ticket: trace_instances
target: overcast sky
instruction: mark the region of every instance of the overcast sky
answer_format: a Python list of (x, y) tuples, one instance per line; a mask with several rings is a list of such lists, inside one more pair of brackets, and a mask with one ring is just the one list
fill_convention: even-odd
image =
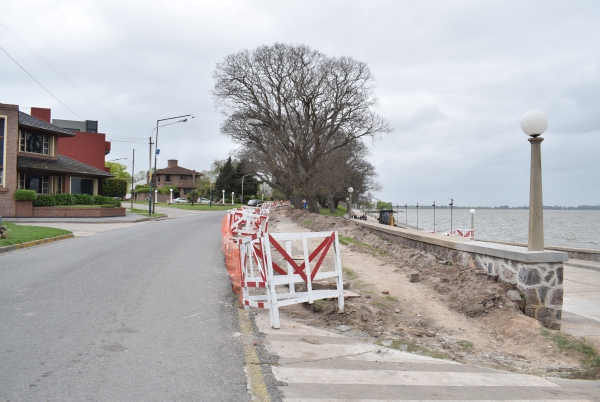
[(218, 132), (222, 118), (210, 95), (214, 65), (229, 54), (279, 42), (308, 45), (330, 56), (349, 56), (368, 63), (375, 77), (380, 105), (376, 112), (390, 120), (394, 130), (371, 145), (372, 159), (384, 187), (377, 198), (399, 204), (448, 203), (451, 196), (457, 205), (524, 205), (528, 204), (530, 145), (520, 127), (520, 118), (528, 109), (541, 109), (550, 117), (542, 148), (544, 205), (600, 205), (600, 1), (306, 1), (220, 1), (4, 0), (0, 22), (124, 123), (119, 124), (67, 83), (0, 25), (0, 46), (64, 104), (56, 100), (1, 51), (0, 103), (18, 104), (27, 114), (31, 106), (51, 108), (53, 119), (99, 120), (99, 128), (113, 143), (107, 160), (129, 157), (121, 161), (131, 169), (132, 150), (136, 150), (136, 171), (148, 168), (148, 139), (158, 119), (193, 113), (196, 119), (160, 129), (158, 168), (166, 167), (167, 159), (178, 159), (181, 166), (197, 170), (209, 169), (213, 160), (224, 158), (237, 147)]

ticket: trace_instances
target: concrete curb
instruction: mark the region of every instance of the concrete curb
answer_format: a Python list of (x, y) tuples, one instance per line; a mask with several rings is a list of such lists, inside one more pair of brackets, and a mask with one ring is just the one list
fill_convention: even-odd
[[(166, 215), (167, 216), (153, 217), (142, 217), (138, 219), (132, 220), (108, 220), (100, 221), (78, 220), (48, 220), (51, 219), (61, 219), (59, 218), (52, 218), (36, 220), (19, 220), (19, 218), (4, 218), (4, 222), (17, 223), (80, 223), (84, 223), (103, 224), (108, 223), (112, 224), (117, 223), (137, 223), (146, 221), (166, 219), (170, 219), (170, 216)], [(104, 219), (102, 218), (92, 218), (95, 219)]]
[(53, 242), (67, 239), (75, 237), (72, 233), (70, 234), (64, 235), (43, 239), (23, 243), (9, 246), (0, 247), (0, 254), (12, 251), (15, 251), (24, 248), (45, 244)]

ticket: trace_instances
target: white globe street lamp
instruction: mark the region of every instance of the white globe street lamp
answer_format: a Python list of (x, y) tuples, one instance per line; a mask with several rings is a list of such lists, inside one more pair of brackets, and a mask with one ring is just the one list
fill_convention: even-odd
[(545, 113), (537, 109), (533, 109), (526, 112), (521, 119), (521, 127), (524, 133), (531, 137), (527, 140), (531, 143), (530, 193), (529, 212), (528, 247), (528, 251), (544, 251), (543, 217), (542, 177), (541, 162), (541, 143), (544, 139), (539, 136), (545, 132), (548, 126), (548, 119)]
[(223, 195), (222, 198), (222, 202), (224, 206), (225, 204), (225, 190), (222, 190)]
[(231, 195), (232, 205), (234, 205), (234, 192), (231, 192)]
[(173, 190), (171, 187), (170, 192), (170, 202), (172, 205), (173, 201)]
[(352, 194), (354, 190), (352, 187), (349, 187), (348, 189), (349, 195), (348, 212), (348, 217), (351, 218), (352, 218)]
[(471, 229), (474, 230), (474, 217), (475, 211), (474, 209), (470, 209), (471, 219)]

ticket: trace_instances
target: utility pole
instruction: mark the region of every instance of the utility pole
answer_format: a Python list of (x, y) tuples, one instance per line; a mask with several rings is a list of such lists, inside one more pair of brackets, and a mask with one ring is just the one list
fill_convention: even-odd
[(133, 205), (134, 187), (134, 181), (135, 163), (135, 149), (133, 149), (133, 153), (132, 170), (131, 181), (132, 179), (131, 194), (130, 198), (131, 202), (131, 209), (133, 209)]
[(150, 136), (149, 139), (149, 162), (148, 179), (150, 187), (149, 191), (148, 206), (148, 215), (151, 216), (152, 212), (153, 189), (152, 182), (153, 182), (152, 165), (152, 136)]

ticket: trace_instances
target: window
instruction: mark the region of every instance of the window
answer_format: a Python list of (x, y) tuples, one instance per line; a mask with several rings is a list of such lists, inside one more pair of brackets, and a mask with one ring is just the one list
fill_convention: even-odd
[(50, 137), (46, 135), (36, 134), (25, 132), (22, 131), (20, 135), (20, 151), (23, 152), (36, 153), (46, 155), (50, 155)]
[(184, 175), (180, 175), (180, 180), (187, 180), (188, 178), (188, 176)]
[(0, 186), (3, 186), (4, 180), (3, 178), (4, 174), (4, 170), (5, 150), (4, 140), (5, 138), (5, 120), (4, 118), (0, 118)]
[(19, 176), (19, 188), (22, 189), (33, 190), (41, 194), (49, 194), (49, 184), (50, 176), (46, 175), (34, 174), (24, 174), (20, 173)]
[(71, 180), (71, 194), (85, 194), (94, 195), (94, 179), (89, 179), (77, 178), (73, 177)]
[(170, 182), (171, 180), (171, 176), (169, 175), (165, 175), (165, 180), (166, 182)]

